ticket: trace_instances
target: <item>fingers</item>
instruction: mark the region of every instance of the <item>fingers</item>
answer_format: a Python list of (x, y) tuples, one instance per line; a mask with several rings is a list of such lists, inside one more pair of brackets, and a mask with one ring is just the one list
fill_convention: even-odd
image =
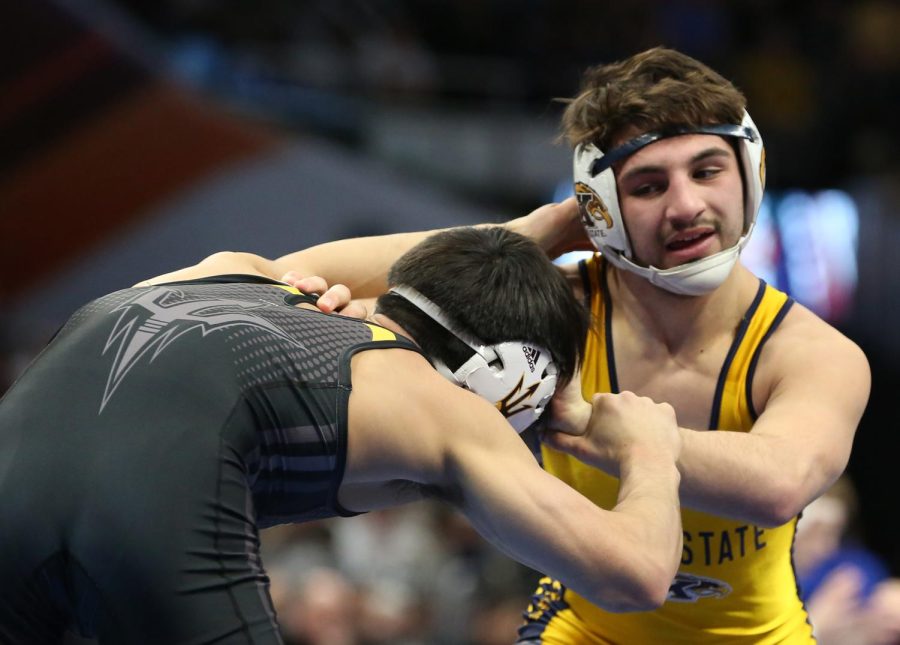
[(573, 218), (577, 217), (578, 206), (575, 197), (569, 197), (558, 203), (551, 203), (542, 205), (533, 210), (529, 215), (533, 215), (537, 217), (552, 217), (550, 216)]
[(578, 204), (576, 198), (573, 196), (565, 199), (557, 204), (552, 204), (551, 206), (570, 218), (578, 218)]
[(365, 305), (356, 301), (351, 301), (348, 305), (340, 309), (339, 312), (341, 315), (358, 319), (363, 320), (368, 317), (368, 311)]
[(591, 407), (583, 398), (581, 393), (580, 374), (576, 374), (564, 388), (556, 392), (550, 404), (551, 415), (547, 425), (555, 431), (573, 435), (581, 435), (586, 432), (591, 413)]
[(317, 306), (325, 313), (339, 312), (344, 313), (343, 309), (350, 305), (351, 299), (350, 289), (340, 283), (329, 288), (321, 295), (317, 301)]
[(306, 276), (300, 275), (293, 271), (289, 271), (280, 280), (296, 288), (305, 293), (310, 294), (314, 293), (321, 294), (328, 290), (328, 286), (327, 282), (324, 278), (317, 276)]
[(540, 239), (542, 247), (552, 257), (557, 257), (571, 251), (594, 250), (593, 244), (589, 238), (583, 225), (578, 203), (575, 197), (569, 197), (561, 202), (543, 206), (533, 211), (532, 215), (541, 221), (545, 222), (544, 226), (549, 226), (550, 230)]
[(319, 276), (302, 276), (291, 270), (283, 276), (281, 281), (290, 285), (307, 294), (321, 294), (316, 303), (319, 309), (325, 313), (339, 313), (346, 316), (361, 319), (365, 319), (368, 313), (366, 307), (362, 304), (351, 300), (351, 293), (349, 288), (342, 284), (337, 284), (330, 287), (325, 279)]

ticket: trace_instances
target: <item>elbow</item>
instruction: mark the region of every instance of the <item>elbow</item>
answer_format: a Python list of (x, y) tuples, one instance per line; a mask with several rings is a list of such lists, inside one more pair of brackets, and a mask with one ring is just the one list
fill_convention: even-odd
[(649, 563), (645, 563), (639, 570), (635, 569), (623, 576), (621, 580), (602, 589), (598, 589), (594, 602), (607, 611), (614, 613), (622, 613), (652, 611), (662, 606), (667, 598), (669, 589), (677, 567), (667, 566), (653, 566)]
[(677, 571), (680, 557), (672, 562), (659, 562), (649, 563), (644, 568), (636, 586), (631, 603), (625, 611), (649, 611), (659, 608), (666, 601), (672, 581)]
[(605, 610), (614, 613), (626, 613), (651, 611), (660, 608), (665, 601), (668, 591), (668, 584), (664, 585), (655, 584), (629, 590), (622, 590), (613, 597), (605, 597), (595, 603)]
[(617, 613), (640, 612), (652, 611), (661, 607), (666, 600), (670, 584), (670, 580), (663, 581), (657, 580), (653, 580), (635, 589), (633, 593), (616, 607), (609, 610)]
[(774, 528), (788, 523), (798, 516), (809, 503), (832, 485), (845, 470), (849, 457), (849, 451), (811, 452), (807, 455), (800, 455), (792, 464), (780, 466), (778, 475), (767, 479), (766, 483), (758, 488), (758, 494), (747, 514), (747, 518), (764, 528)]
[(782, 503), (773, 505), (773, 507), (760, 514), (758, 518), (755, 520), (755, 524), (762, 528), (775, 528), (786, 524), (798, 514), (802, 508), (796, 506), (792, 503)]
[(805, 488), (801, 482), (784, 480), (774, 486), (771, 490), (767, 499), (760, 501), (754, 522), (762, 528), (774, 528), (788, 523), (802, 511), (808, 501), (805, 492)]
[(822, 460), (815, 460), (793, 472), (786, 473), (777, 481), (773, 482), (767, 499), (760, 504), (760, 513), (756, 523), (764, 528), (772, 528), (784, 525), (798, 516), (809, 503), (836, 481), (846, 467), (846, 460), (830, 462)]

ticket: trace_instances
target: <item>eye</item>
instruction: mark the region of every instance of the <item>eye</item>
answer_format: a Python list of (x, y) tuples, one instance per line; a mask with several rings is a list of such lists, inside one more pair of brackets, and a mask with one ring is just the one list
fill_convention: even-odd
[(699, 179), (709, 179), (714, 177), (721, 173), (722, 168), (718, 167), (705, 167), (697, 170), (693, 173), (694, 178)]
[(661, 182), (646, 182), (637, 185), (630, 190), (629, 194), (636, 197), (645, 197), (652, 196), (664, 190), (666, 186)]

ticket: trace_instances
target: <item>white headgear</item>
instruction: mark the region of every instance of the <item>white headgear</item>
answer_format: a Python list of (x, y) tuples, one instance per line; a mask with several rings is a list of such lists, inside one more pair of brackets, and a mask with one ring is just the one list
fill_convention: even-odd
[[(575, 191), (585, 228), (594, 244), (613, 265), (633, 272), (647, 279), (653, 284), (674, 293), (684, 295), (702, 295), (715, 289), (726, 279), (753, 230), (765, 185), (765, 155), (761, 136), (746, 110), (741, 125), (730, 124), (672, 128), (640, 135), (605, 153), (591, 143), (578, 145), (574, 153), (574, 173)], [(735, 246), (699, 260), (664, 270), (652, 266), (643, 268), (632, 261), (633, 252), (623, 220), (619, 202), (615, 175), (612, 166), (652, 143), (661, 139), (686, 134), (711, 134), (738, 139), (739, 159), (743, 174), (745, 199), (743, 233)]]
[(400, 285), (390, 288), (391, 292), (403, 297), (473, 350), (474, 354), (456, 370), (452, 371), (442, 362), (432, 359), (437, 370), (454, 384), (464, 387), (493, 403), (517, 431), (521, 432), (534, 423), (541, 415), (555, 391), (557, 380), (557, 369), (548, 350), (528, 343), (514, 341), (488, 345), (453, 324), (438, 306), (416, 290), (409, 286)]

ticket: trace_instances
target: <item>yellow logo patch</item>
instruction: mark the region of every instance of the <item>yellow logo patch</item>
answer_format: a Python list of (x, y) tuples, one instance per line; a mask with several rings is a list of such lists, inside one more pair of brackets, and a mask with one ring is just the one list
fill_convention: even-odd
[(590, 227), (597, 226), (600, 221), (605, 222), (607, 230), (613, 228), (613, 221), (605, 204), (596, 192), (583, 182), (576, 182), (574, 188), (576, 197), (584, 224)]

